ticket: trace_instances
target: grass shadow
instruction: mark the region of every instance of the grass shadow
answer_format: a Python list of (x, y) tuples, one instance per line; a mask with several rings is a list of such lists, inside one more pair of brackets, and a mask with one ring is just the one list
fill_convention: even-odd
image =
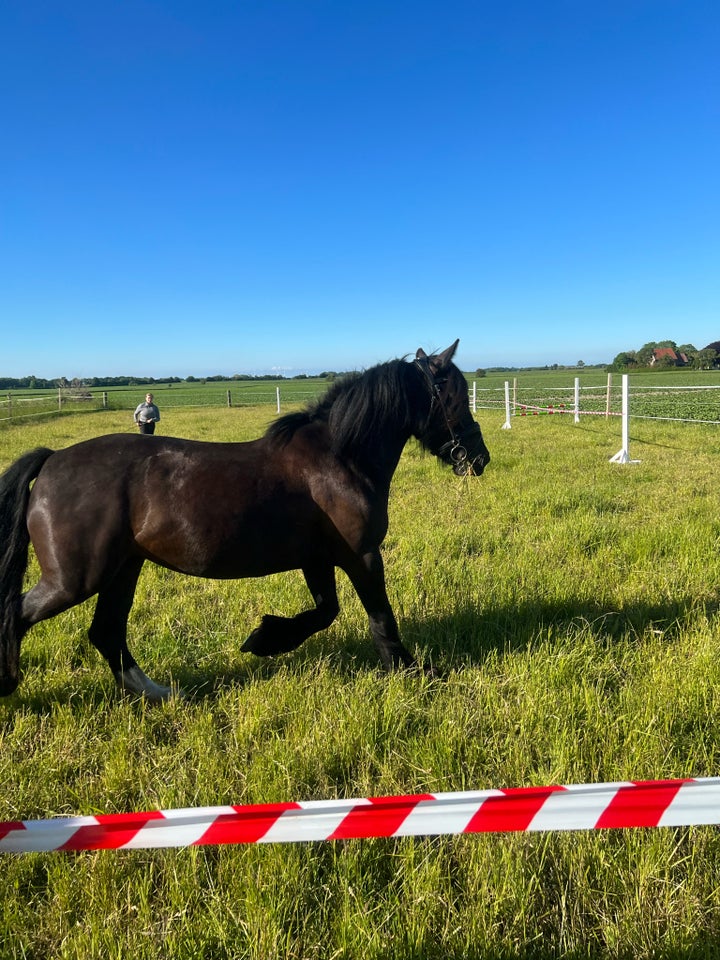
[(433, 618), (416, 623), (405, 622), (403, 630), (405, 641), (423, 659), (446, 663), (450, 668), (464, 664), (482, 664), (490, 654), (520, 652), (530, 649), (551, 632), (558, 634), (577, 634), (580, 630), (593, 632), (600, 642), (613, 643), (628, 635), (640, 637), (649, 630), (658, 631), (670, 642), (674, 639), (690, 618), (699, 614), (711, 619), (719, 612), (720, 599), (701, 602), (691, 598), (652, 603), (637, 599), (611, 611), (599, 603), (582, 599), (572, 602), (546, 602), (533, 600), (525, 603), (479, 611), (470, 606), (461, 607), (445, 617)]
[[(481, 666), (490, 656), (527, 651), (551, 633), (571, 635), (590, 630), (600, 642), (610, 644), (628, 635), (640, 637), (649, 630), (659, 631), (671, 643), (691, 616), (715, 617), (720, 609), (720, 598), (702, 602), (690, 598), (654, 603), (636, 599), (613, 611), (588, 599), (554, 602), (533, 599), (520, 603), (480, 610), (468, 604), (457, 606), (447, 615), (402, 620), (400, 627), (404, 644), (416, 655), (422, 666), (439, 666), (442, 673), (470, 665)], [(174, 658), (171, 681), (190, 703), (214, 700), (227, 690), (272, 680), (277, 673), (289, 668), (301, 672), (309, 671), (322, 659), (333, 672), (346, 679), (363, 672), (383, 672), (369, 630), (344, 629), (342, 624), (312, 637), (295, 652), (265, 659), (237, 651), (237, 656), (220, 664), (215, 657), (202, 663), (192, 659), (192, 648)], [(106, 679), (95, 666), (101, 665), (101, 657), (88, 644), (68, 674), (51, 674), (50, 683), (26, 683), (3, 703), (24, 708), (33, 713), (44, 713), (55, 705), (76, 703), (83, 709), (104, 710), (113, 699), (133, 697), (117, 689), (109, 674)], [(48, 667), (42, 656), (33, 658), (32, 671), (44, 671)], [(152, 676), (161, 683), (168, 683), (170, 677)]]
[[(489, 656), (530, 650), (551, 630), (558, 634), (590, 630), (597, 635), (599, 642), (612, 643), (627, 635), (640, 637), (648, 630), (660, 631), (668, 641), (672, 641), (690, 617), (700, 614), (710, 619), (720, 611), (720, 599), (702, 602), (689, 598), (670, 602), (650, 603), (638, 599), (612, 611), (598, 603), (582, 599), (554, 603), (533, 600), (488, 610), (478, 610), (470, 605), (457, 607), (446, 616), (403, 621), (400, 625), (403, 642), (417, 657), (422, 666), (441, 664), (445, 671), (469, 665), (482, 666)], [(369, 630), (343, 630), (341, 626), (330, 632), (322, 632), (310, 638), (296, 651), (274, 657), (261, 658), (238, 651), (237, 658), (223, 665), (222, 670), (203, 668), (190, 662), (179, 667), (173, 676), (190, 701), (213, 699), (229, 688), (267, 681), (283, 670), (311, 671), (321, 659), (344, 680), (366, 672), (384, 673)]]

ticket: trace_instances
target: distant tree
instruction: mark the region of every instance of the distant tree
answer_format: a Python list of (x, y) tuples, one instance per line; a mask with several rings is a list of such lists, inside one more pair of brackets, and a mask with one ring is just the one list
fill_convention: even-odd
[(652, 341), (643, 345), (636, 353), (636, 362), (641, 365), (649, 365), (653, 355), (654, 350), (660, 345), (656, 342)]
[(477, 368), (475, 372), (475, 376), (478, 378), (482, 378), (486, 377), (487, 374), (487, 370), (483, 368)]
[(634, 367), (638, 365), (638, 357), (635, 351), (625, 351), (618, 354), (610, 365), (611, 369), (620, 370), (625, 370), (630, 367)]
[(708, 370), (713, 368), (718, 365), (719, 358), (718, 353), (712, 346), (696, 352), (692, 361), (692, 366), (697, 369)]
[(576, 367), (578, 368), (582, 368), (586, 365), (585, 364), (583, 360), (578, 360), (576, 364)]

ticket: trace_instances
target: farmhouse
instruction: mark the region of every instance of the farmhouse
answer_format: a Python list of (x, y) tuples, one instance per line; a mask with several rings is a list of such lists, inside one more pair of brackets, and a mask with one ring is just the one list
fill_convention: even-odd
[(649, 362), (649, 366), (653, 366), (660, 362), (665, 364), (679, 366), (684, 366), (689, 363), (689, 359), (685, 353), (680, 353), (669, 347), (654, 348)]

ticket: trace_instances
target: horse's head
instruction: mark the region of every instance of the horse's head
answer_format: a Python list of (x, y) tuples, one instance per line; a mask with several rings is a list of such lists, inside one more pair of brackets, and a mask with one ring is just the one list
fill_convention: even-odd
[(417, 434), (421, 443), (440, 459), (451, 466), (457, 475), (480, 475), (491, 459), (483, 439), (481, 431), (470, 410), (467, 381), (461, 372), (452, 361), (459, 341), (454, 343), (439, 355), (428, 356), (420, 347), (417, 352), (414, 363), (420, 372), (430, 399), (429, 413), (424, 424)]

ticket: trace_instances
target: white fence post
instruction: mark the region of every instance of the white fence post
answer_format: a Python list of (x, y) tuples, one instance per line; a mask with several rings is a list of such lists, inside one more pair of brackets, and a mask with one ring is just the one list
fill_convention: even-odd
[(606, 402), (606, 417), (609, 417), (611, 406), (611, 399), (612, 377), (612, 373), (609, 371), (607, 379)]
[(511, 429), (510, 406), (509, 381), (505, 381), (504, 387), (505, 391), (505, 406), (506, 418), (504, 423), (501, 429)]
[(276, 387), (277, 410), (277, 414), (280, 414), (281, 410), (280, 401), (280, 388)]
[(629, 388), (628, 375), (623, 373), (622, 378), (622, 449), (616, 454), (610, 458), (610, 462), (621, 463), (638, 463), (638, 460), (631, 460), (629, 453)]
[(580, 390), (579, 379), (577, 376), (574, 381), (574, 420), (575, 424), (580, 422), (579, 408), (580, 402)]

